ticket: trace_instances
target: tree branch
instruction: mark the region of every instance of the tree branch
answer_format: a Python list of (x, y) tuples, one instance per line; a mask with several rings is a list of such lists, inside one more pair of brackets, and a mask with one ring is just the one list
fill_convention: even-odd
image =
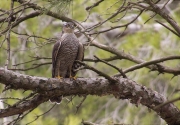
[[(20, 18), (15, 22), (11, 24), (11, 28), (13, 28), (22, 22), (28, 19), (33, 18), (41, 14), (41, 12), (40, 11), (36, 11), (36, 12), (31, 13), (28, 15)], [(0, 31), (0, 36), (8, 31), (10, 27), (8, 27), (5, 29), (1, 32)]]
[(145, 0), (152, 8), (152, 10), (158, 14), (163, 18), (175, 29), (178, 34), (179, 38), (180, 36), (180, 28), (176, 22), (167, 14), (162, 10), (155, 4), (150, 0)]
[(27, 3), (28, 2), (24, 0), (18, 0), (16, 1), (20, 3), (21, 4), (26, 3), (28, 4), (27, 5), (35, 10), (37, 10), (42, 11), (40, 12), (53, 17), (67, 22), (73, 21), (73, 20), (67, 17), (63, 16), (59, 14), (57, 14), (53, 12), (41, 7), (36, 4), (32, 3)]
[[(63, 21), (70, 22), (74, 21), (73, 20), (67, 17), (59, 15), (60, 14), (53, 13), (53, 12), (39, 6), (33, 3), (30, 3), (26, 1), (22, 0), (18, 0), (17, 3), (18, 1), (21, 5), (22, 4), (26, 3), (27, 7), (28, 5), (29, 7), (34, 9), (35, 10), (39, 10), (37, 11), (32, 13), (26, 16), (20, 18), (10, 26), (13, 28), (19, 24), (20, 23), (30, 18), (33, 18), (40, 15), (40, 14), (44, 14), (43, 13), (49, 16), (59, 19)], [(5, 29), (1, 32), (0, 31), (0, 36), (3, 36), (1, 35), (9, 30), (9, 27), (8, 27)], [(3, 21), (2, 19), (1, 21)]]
[[(112, 47), (107, 46), (99, 43), (95, 41), (94, 41), (91, 43), (92, 45), (104, 50), (116, 55), (117, 57), (118, 55), (119, 59), (125, 59), (129, 60), (138, 64), (143, 63), (145, 63), (145, 61), (134, 56), (130, 54), (125, 53), (124, 51), (118, 50)], [(147, 64), (143, 65), (150, 69), (154, 71), (155, 71), (155, 70), (160, 72), (161, 73), (169, 73), (174, 75), (178, 75), (180, 74), (180, 70), (176, 69), (172, 69), (168, 67), (164, 66), (160, 64), (156, 65), (157, 64), (153, 65), (145, 65)], [(160, 60), (155, 60), (158, 61)], [(168, 58), (167, 60), (169, 60)]]
[(43, 96), (39, 94), (37, 95), (36, 95), (31, 99), (20, 104), (14, 105), (4, 109), (0, 109), (0, 118), (6, 117), (14, 115), (23, 114), (23, 112), (26, 112), (24, 111), (30, 110), (35, 108), (42, 103), (48, 101), (48, 99), (50, 98), (46, 97)]
[[(141, 63), (128, 68), (123, 71), (124, 73), (128, 73), (128, 72), (136, 70), (141, 68), (146, 67), (150, 65), (157, 65), (157, 67), (160, 66), (158, 67), (163, 69), (163, 66), (162, 68), (160, 64), (156, 64), (158, 63), (169, 60), (180, 59), (180, 56), (168, 56), (170, 57), (166, 57), (153, 60)], [(116, 76), (120, 76), (122, 74), (116, 74), (118, 75), (114, 75)], [(153, 70), (155, 69), (150, 69)], [(180, 70), (179, 73), (180, 75)]]
[[(170, 125), (176, 125), (180, 124), (180, 112), (177, 108), (177, 107), (170, 103), (157, 109), (155, 109), (155, 107), (166, 102), (167, 100), (165, 97), (157, 92), (143, 86), (131, 80), (123, 78), (115, 79), (118, 81), (114, 84), (112, 84), (107, 80), (103, 78), (79, 78), (75, 80), (71, 80), (68, 78), (64, 79), (61, 81), (57, 80), (59, 79), (52, 78), (48, 79), (49, 78), (38, 77), (25, 75), (6, 70), (4, 68), (0, 68), (0, 82), (5, 85), (7, 86), (11, 86), (12, 89), (17, 89), (32, 90), (37, 92), (42, 95), (39, 95), (35, 96), (33, 100), (24, 104), (25, 108), (25, 110), (29, 109), (30, 105), (34, 104), (34, 107), (46, 101), (51, 97), (55, 95), (57, 96), (60, 95), (66, 96), (73, 95), (94, 95), (103, 96), (112, 94), (115, 98), (120, 99), (127, 99), (131, 100), (131, 103), (135, 103), (135, 104), (139, 103), (155, 111), (159, 115)], [(14, 115), (19, 112), (17, 111), (9, 114), (10, 110), (14, 110), (18, 108), (13, 108), (1, 109), (0, 112), (0, 116), (3, 117)], [(140, 102), (139, 98), (141, 98)]]
[(93, 8), (97, 6), (102, 2), (105, 0), (100, 0), (98, 1), (92, 5), (87, 7), (86, 8), (87, 11), (89, 11)]

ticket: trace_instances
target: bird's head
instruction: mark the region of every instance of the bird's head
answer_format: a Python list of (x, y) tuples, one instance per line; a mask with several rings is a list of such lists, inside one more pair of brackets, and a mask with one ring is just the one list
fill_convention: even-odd
[(63, 24), (63, 32), (66, 33), (73, 33), (74, 31), (74, 24), (71, 22), (67, 22)]

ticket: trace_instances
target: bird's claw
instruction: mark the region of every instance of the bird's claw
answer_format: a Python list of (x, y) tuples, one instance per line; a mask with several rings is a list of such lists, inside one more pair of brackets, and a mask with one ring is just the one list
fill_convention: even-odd
[(71, 81), (72, 80), (76, 80), (78, 78), (70, 76)]
[(55, 77), (60, 80), (60, 83), (62, 81), (63, 77), (59, 76)]

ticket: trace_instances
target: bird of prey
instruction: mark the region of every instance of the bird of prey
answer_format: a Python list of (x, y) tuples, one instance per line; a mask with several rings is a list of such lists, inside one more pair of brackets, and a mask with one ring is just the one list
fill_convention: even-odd
[[(74, 25), (72, 22), (68, 22), (63, 25), (63, 33), (61, 37), (54, 45), (52, 53), (52, 78), (59, 78), (57, 79), (64, 78), (74, 78), (77, 72), (77, 71), (74, 69), (78, 67), (78, 63), (75, 62), (75, 60), (77, 60), (82, 61), (84, 57), (84, 50), (83, 46), (79, 41), (75, 34), (74, 33)], [(56, 97), (57, 96), (53, 97), (49, 100), (52, 102), (60, 103), (62, 98), (61, 96), (59, 97), (60, 96)]]

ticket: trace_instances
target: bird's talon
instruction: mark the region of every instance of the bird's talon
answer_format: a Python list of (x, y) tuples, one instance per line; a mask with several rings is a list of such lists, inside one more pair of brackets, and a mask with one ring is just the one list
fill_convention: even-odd
[(58, 79), (62, 79), (64, 77), (59, 76), (55, 77)]
[(76, 80), (78, 78), (70, 76), (71, 81), (72, 80)]
[(59, 76), (55, 77), (60, 80), (61, 83), (63, 79), (63, 77)]

